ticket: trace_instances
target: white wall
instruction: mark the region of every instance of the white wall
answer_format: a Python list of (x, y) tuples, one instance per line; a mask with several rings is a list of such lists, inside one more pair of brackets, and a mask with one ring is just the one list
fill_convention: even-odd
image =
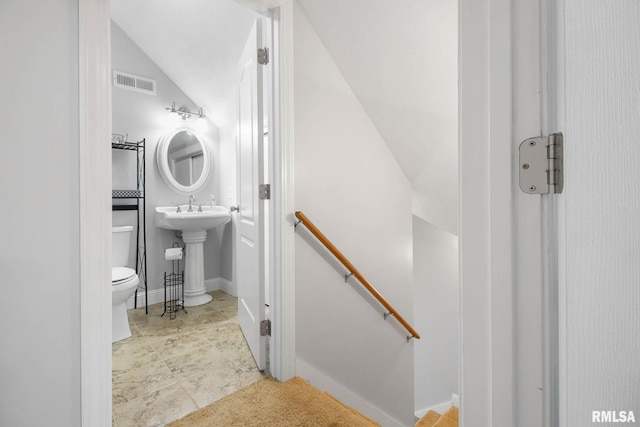
[[(411, 186), (398, 164), (301, 11), (296, 5), (294, 12), (295, 206), (308, 216), (411, 324), (413, 319)], [(352, 279), (345, 285), (343, 275), (345, 271), (301, 226), (296, 233), (296, 345), (297, 373), (386, 425), (413, 425), (413, 341), (407, 344), (405, 331), (392, 319), (385, 321), (382, 315), (385, 310)]]
[[(128, 134), (130, 139), (136, 141), (146, 138), (147, 246), (148, 290), (161, 289), (163, 285), (163, 273), (172, 267), (164, 259), (164, 249), (170, 246), (175, 240), (182, 244), (181, 239), (176, 238), (174, 232), (157, 228), (154, 224), (155, 207), (175, 203), (187, 203), (187, 196), (177, 195), (166, 186), (159, 173), (156, 162), (156, 146), (164, 132), (170, 128), (165, 107), (171, 107), (171, 102), (176, 101), (176, 108), (186, 106), (193, 112), (197, 112), (198, 108), (147, 56), (116, 24), (112, 22), (112, 69), (157, 80), (157, 97), (120, 88), (113, 87), (113, 133)], [(223, 276), (221, 245), (230, 233), (230, 225), (221, 228), (210, 230), (204, 246), (205, 268), (205, 279), (213, 279)], [(209, 204), (211, 194), (220, 200), (220, 138), (218, 128), (209, 120), (209, 131), (204, 133), (210, 144), (213, 156), (213, 165), (212, 174), (207, 185), (195, 194), (198, 203)], [(113, 189), (134, 189), (136, 184), (135, 169), (135, 153), (115, 149), (112, 154)], [(135, 211), (118, 211), (113, 213), (113, 225), (127, 224), (135, 226)], [(135, 259), (133, 252), (131, 258), (132, 265)], [(190, 119), (186, 124), (196, 122)]]
[(640, 107), (640, 3), (629, 0), (622, 1), (566, 0), (566, 70), (565, 223), (565, 304), (561, 306), (561, 313), (565, 314), (563, 325), (566, 342), (562, 376), (563, 420), (567, 426), (583, 426), (591, 423), (591, 410), (635, 411), (636, 424), (640, 419), (640, 201), (638, 187), (640, 176), (639, 160)]
[(412, 184), (414, 191), (414, 214), (455, 234), (457, 230), (457, 63), (458, 0), (348, 0), (297, 0), (345, 79)]
[(415, 216), (413, 220), (414, 288), (414, 321), (423, 338), (415, 342), (415, 357), (414, 361), (415, 371), (415, 412), (423, 411), (446, 402), (450, 404), (452, 393), (458, 393), (458, 351), (459, 333), (458, 329), (459, 301), (458, 262), (458, 237)]
[(0, 426), (80, 426), (80, 311), (79, 230), (78, 43), (78, 1), (57, 0), (45, 1), (0, 2), (0, 35), (6, 42), (0, 44), (1, 67), (0, 76), (5, 83), (0, 92), (0, 126), (3, 138), (3, 153), (0, 159), (2, 208), (0, 214), (3, 225), (3, 242), (0, 250), (1, 280), (3, 306), (0, 333), (3, 350), (0, 355)]

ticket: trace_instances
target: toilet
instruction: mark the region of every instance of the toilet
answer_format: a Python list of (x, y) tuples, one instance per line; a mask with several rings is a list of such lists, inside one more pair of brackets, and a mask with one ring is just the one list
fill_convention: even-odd
[(132, 336), (127, 315), (126, 302), (134, 293), (139, 282), (138, 276), (134, 270), (127, 267), (129, 256), (130, 240), (133, 229), (132, 226), (112, 227), (112, 334), (112, 342), (116, 342)]

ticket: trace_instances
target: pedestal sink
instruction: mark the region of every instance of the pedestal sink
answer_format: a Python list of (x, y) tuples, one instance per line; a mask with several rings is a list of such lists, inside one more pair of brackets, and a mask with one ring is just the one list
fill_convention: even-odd
[(211, 301), (212, 297), (206, 293), (204, 282), (204, 269), (203, 244), (207, 236), (207, 230), (223, 225), (230, 221), (230, 214), (228, 209), (220, 206), (213, 207), (209, 206), (202, 206), (202, 212), (198, 212), (198, 206), (193, 206), (193, 212), (188, 212), (189, 205), (181, 205), (179, 213), (176, 206), (156, 207), (155, 223), (158, 227), (169, 230), (181, 231), (183, 240), (186, 245), (184, 295), (184, 306), (189, 307), (202, 305)]

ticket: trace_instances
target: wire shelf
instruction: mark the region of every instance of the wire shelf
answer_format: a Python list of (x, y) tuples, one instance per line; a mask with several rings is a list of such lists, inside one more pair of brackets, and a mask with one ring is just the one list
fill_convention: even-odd
[(144, 196), (143, 191), (141, 190), (112, 190), (112, 198), (117, 198), (121, 199), (128, 198), (143, 198)]

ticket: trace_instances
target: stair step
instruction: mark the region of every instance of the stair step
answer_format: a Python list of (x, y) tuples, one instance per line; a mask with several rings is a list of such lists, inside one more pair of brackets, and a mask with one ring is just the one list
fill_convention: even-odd
[(431, 410), (430, 410), (416, 423), (415, 427), (431, 427), (441, 418), (441, 414)]
[(431, 410), (415, 424), (415, 427), (458, 427), (458, 408), (452, 405), (443, 415)]
[(453, 406), (448, 409), (432, 427), (458, 427), (458, 407)]
[(362, 421), (366, 423), (367, 422), (371, 424), (373, 426), (378, 426), (380, 425), (371, 419), (363, 415), (363, 414), (351, 407), (346, 405), (332, 395), (326, 392), (323, 393), (330, 398), (342, 407), (346, 409), (362, 420)]

